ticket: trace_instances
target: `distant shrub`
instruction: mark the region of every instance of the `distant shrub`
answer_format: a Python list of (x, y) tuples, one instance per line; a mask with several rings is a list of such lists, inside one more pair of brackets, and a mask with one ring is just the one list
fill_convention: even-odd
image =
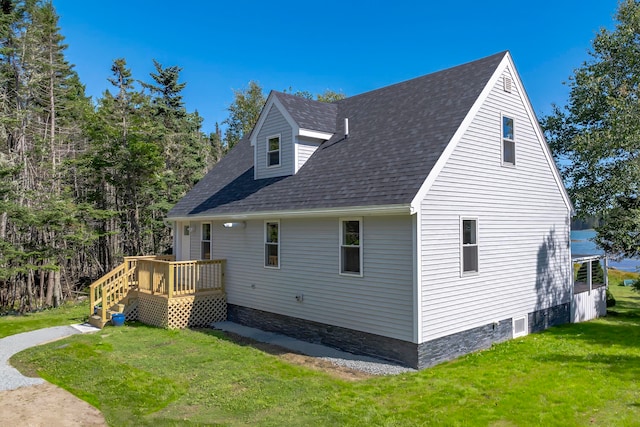
[(611, 293), (608, 288), (606, 291), (606, 306), (609, 307), (614, 307), (616, 304), (616, 300), (612, 293)]

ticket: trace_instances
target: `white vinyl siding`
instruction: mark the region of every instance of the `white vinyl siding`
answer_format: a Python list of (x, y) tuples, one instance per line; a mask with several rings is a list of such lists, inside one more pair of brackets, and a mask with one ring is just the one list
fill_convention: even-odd
[[(427, 341), (570, 301), (571, 283), (569, 236), (569, 213), (534, 129), (538, 125), (534, 117), (529, 117), (514, 79), (511, 93), (505, 92), (499, 79), (421, 203), (421, 235), (422, 243), (420, 272), (421, 302), (421, 342)], [(480, 274), (460, 277), (460, 217), (478, 218), (478, 233)], [(518, 155), (518, 168), (503, 168), (500, 138), (503, 114), (514, 118)]]
[[(280, 219), (280, 258), (280, 269), (264, 268), (264, 220), (248, 220), (245, 229), (224, 229), (219, 222), (213, 222), (214, 258), (226, 258), (225, 287), (229, 303), (261, 310), (414, 342), (413, 305), (413, 288), (412, 221), (410, 216), (364, 217), (366, 236), (363, 261), (364, 278), (339, 274), (339, 217), (311, 219)], [(295, 296), (304, 293), (304, 303), (298, 303)]]
[(189, 260), (196, 260), (200, 259), (201, 243), (201, 222), (192, 221), (190, 223), (191, 227), (190, 240), (190, 253)]
[(296, 166), (296, 173), (306, 162), (312, 154), (316, 151), (320, 144), (317, 140), (311, 141), (305, 139), (301, 137), (298, 137), (296, 143), (296, 159), (297, 157)]
[[(276, 106), (272, 105), (263, 124), (258, 133), (256, 138), (255, 155), (255, 178), (258, 179), (281, 176), (292, 175), (294, 168), (294, 151), (292, 134), (293, 130)], [(276, 136), (280, 136), (279, 162), (279, 166), (274, 166), (268, 167), (268, 139)]]

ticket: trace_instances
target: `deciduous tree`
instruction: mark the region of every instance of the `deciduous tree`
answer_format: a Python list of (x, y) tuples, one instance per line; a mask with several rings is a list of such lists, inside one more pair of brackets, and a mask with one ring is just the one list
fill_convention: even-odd
[(640, 255), (639, 221), (637, 208), (640, 186), (640, 7), (639, 1), (626, 0), (621, 2), (616, 16), (617, 24), (614, 30), (601, 29), (594, 39), (589, 60), (576, 69), (569, 82), (570, 91), (568, 103), (564, 108), (555, 107), (554, 113), (542, 120), (546, 135), (579, 214), (583, 216), (592, 215), (601, 216), (605, 222), (598, 228), (597, 242), (611, 253), (629, 256)]

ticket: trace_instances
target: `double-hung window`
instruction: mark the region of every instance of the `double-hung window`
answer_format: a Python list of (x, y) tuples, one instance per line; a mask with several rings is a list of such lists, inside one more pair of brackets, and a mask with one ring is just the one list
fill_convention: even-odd
[(478, 266), (478, 221), (474, 218), (461, 218), (461, 263), (462, 275), (476, 273), (479, 271)]
[(514, 119), (510, 117), (503, 115), (502, 118), (502, 161), (503, 165), (515, 166), (516, 162), (516, 149), (514, 135)]
[(201, 259), (207, 260), (211, 259), (211, 223), (202, 223), (201, 247)]
[(279, 244), (279, 221), (265, 221), (265, 267), (274, 268), (279, 268), (279, 255), (280, 251)]
[(277, 136), (272, 136), (267, 138), (267, 167), (274, 167), (280, 165), (280, 135), (275, 135)]
[(362, 219), (345, 219), (340, 221), (340, 273), (346, 274), (362, 276), (362, 224)]

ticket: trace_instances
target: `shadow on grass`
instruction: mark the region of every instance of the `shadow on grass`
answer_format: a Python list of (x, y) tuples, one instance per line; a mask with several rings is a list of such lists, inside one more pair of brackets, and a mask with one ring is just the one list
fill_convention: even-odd
[(569, 355), (561, 353), (556, 353), (535, 358), (537, 360), (548, 363), (578, 366), (587, 376), (589, 371), (601, 371), (605, 369), (611, 374), (618, 378), (633, 381), (640, 377), (640, 356), (633, 356), (616, 354), (596, 353), (592, 353), (584, 355)]
[(275, 356), (281, 356), (285, 354), (301, 354), (285, 348), (275, 345), (261, 342), (236, 334), (213, 329), (201, 328), (192, 328), (192, 330), (212, 336), (238, 345), (244, 347), (250, 347)]
[(640, 349), (640, 317), (635, 312), (631, 315), (625, 314), (616, 315), (596, 321), (585, 322), (576, 324), (568, 324), (558, 327), (549, 329), (543, 333), (569, 341), (580, 341), (593, 345), (610, 346), (614, 345)]

